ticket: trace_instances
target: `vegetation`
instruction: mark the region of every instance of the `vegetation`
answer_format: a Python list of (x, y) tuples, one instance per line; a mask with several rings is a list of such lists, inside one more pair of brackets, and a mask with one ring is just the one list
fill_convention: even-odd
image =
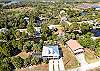
[[(41, 3), (43, 2), (37, 3), (39, 2), (33, 3), (35, 2), (22, 3), (22, 2), (18, 4), (18, 3), (5, 6), (0, 5), (0, 71), (13, 71), (13, 69), (24, 67), (29, 67), (27, 66), (41, 64), (42, 62), (47, 63), (49, 62), (42, 60), (42, 58), (31, 56), (27, 58), (22, 58), (24, 57), (16, 56), (21, 52), (32, 52), (37, 53), (42, 52), (43, 45), (55, 44), (54, 43), (55, 41), (60, 43), (66, 45), (66, 41), (67, 41), (70, 39), (74, 39), (79, 40), (80, 44), (85, 48), (88, 48), (94, 51), (95, 51), (97, 56), (100, 56), (100, 39), (96, 40), (91, 39), (92, 33), (89, 33), (93, 27), (93, 25), (88, 24), (90, 23), (85, 23), (79, 24), (78, 22), (89, 20), (95, 20), (99, 22), (99, 15), (97, 14), (96, 13), (93, 17), (93, 13), (98, 12), (91, 8), (86, 10), (82, 10), (82, 12), (86, 12), (86, 15), (81, 15), (81, 10), (77, 10), (73, 9), (73, 5), (72, 3), (68, 4), (64, 3), (64, 1), (60, 2), (52, 3)], [(63, 34), (60, 35), (55, 33), (53, 33), (58, 31), (58, 29), (56, 28), (50, 29), (48, 26), (52, 24), (53, 25), (61, 25), (61, 27), (64, 27)], [(61, 22), (61, 18), (64, 17), (66, 17), (68, 22), (64, 21), (65, 22)], [(41, 27), (40, 32), (37, 31), (36, 27)], [(63, 9), (65, 12), (61, 14), (60, 13)], [(41, 37), (37, 37), (37, 36), (39, 33)], [(77, 64), (78, 67), (78, 62), (76, 61), (77, 62), (73, 64)], [(27, 17), (30, 19), (25, 19), (25, 17)], [(79, 32), (77, 32), (77, 30), (81, 31), (81, 33)], [(72, 24), (68, 24), (69, 21)], [(22, 31), (23, 28), (26, 31)], [(49, 42), (45, 44), (45, 41)]]

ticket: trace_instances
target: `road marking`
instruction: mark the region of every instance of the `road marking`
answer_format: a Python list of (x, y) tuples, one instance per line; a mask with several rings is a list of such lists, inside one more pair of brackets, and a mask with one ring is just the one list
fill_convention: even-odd
[(65, 71), (63, 61), (61, 57), (59, 60), (59, 65), (60, 71)]
[(49, 71), (53, 71), (53, 60), (49, 60)]
[(59, 71), (58, 66), (58, 60), (56, 58), (54, 61), (54, 71)]

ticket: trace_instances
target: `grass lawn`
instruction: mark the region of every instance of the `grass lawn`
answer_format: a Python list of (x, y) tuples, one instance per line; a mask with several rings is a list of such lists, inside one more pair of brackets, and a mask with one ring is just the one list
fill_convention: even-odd
[(63, 59), (65, 70), (73, 68), (79, 67), (79, 63), (76, 59), (74, 55), (70, 50), (71, 49), (67, 48), (62, 47), (63, 55), (64, 56)]
[(95, 55), (95, 52), (90, 50), (91, 49), (87, 49), (86, 47), (85, 52), (85, 56), (86, 60), (88, 63), (92, 63), (97, 61), (100, 60), (100, 59), (97, 59)]

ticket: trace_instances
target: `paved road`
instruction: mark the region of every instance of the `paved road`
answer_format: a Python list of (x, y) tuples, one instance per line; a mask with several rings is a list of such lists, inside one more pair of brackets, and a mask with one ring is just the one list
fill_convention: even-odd
[(81, 66), (83, 66), (87, 64), (88, 64), (85, 59), (84, 53), (80, 53), (80, 54), (75, 55), (78, 61), (80, 62)]

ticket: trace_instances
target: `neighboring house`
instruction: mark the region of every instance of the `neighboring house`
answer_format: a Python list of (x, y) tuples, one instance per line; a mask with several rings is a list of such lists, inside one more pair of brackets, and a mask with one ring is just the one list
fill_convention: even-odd
[(86, 61), (84, 53), (85, 52), (82, 46), (75, 40), (69, 39), (71, 40), (67, 41), (67, 44), (71, 50), (75, 55), (76, 58), (79, 62), (81, 66), (87, 65), (88, 63)]
[(83, 47), (75, 40), (71, 39), (68, 41), (67, 40), (67, 44), (74, 54), (79, 54), (84, 52), (84, 51)]
[(27, 30), (28, 29), (17, 29), (18, 31), (28, 33)]
[(41, 37), (41, 27), (35, 27), (35, 37)]
[(8, 41), (4, 40), (0, 40), (0, 44), (1, 42), (5, 43)]
[(96, 9), (94, 10), (100, 10), (100, 5), (95, 5), (92, 7)]
[(3, 32), (4, 34), (9, 31), (8, 30), (7, 28), (6, 28), (2, 28), (0, 29), (0, 33)]
[(35, 20), (35, 25), (39, 27), (40, 26), (42, 22), (42, 18), (40, 17), (36, 17)]
[(62, 10), (61, 9), (60, 14), (65, 13), (65, 10)]
[[(41, 33), (41, 27), (34, 27), (35, 29), (35, 37), (41, 37), (40, 31)], [(27, 31), (27, 29), (16, 29), (22, 33), (23, 32), (28, 33), (26, 34), (30, 35)]]
[(61, 21), (59, 22), (67, 22), (67, 20), (66, 16), (62, 17), (61, 16)]
[(25, 16), (24, 18), (25, 22), (27, 22), (28, 25), (29, 21), (29, 17)]
[(82, 9), (87, 9), (92, 8), (93, 5), (88, 3), (85, 3), (78, 5), (77, 8)]
[(58, 34), (60, 36), (64, 35), (64, 27), (63, 27), (60, 25), (51, 25), (47, 27), (50, 27), (48, 28), (54, 31), (54, 34)]
[(43, 46), (42, 56), (44, 59), (55, 58), (59, 58), (60, 54), (59, 53), (59, 49), (58, 45), (51, 45), (47, 46)]

